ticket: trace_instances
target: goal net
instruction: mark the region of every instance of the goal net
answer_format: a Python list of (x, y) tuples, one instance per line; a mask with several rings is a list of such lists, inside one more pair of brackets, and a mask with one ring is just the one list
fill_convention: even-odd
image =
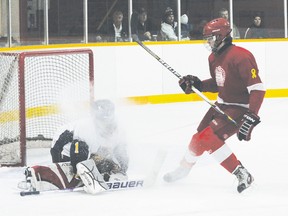
[(19, 52), (6, 52), (0, 53), (0, 166), (26, 166), (26, 149), (34, 147), (38, 148), (43, 147), (50, 147), (53, 136), (58, 127), (70, 121), (80, 118), (84, 111), (88, 109), (90, 100), (93, 100), (93, 83), (94, 79), (93, 58), (93, 52), (89, 49), (76, 49), (68, 50), (54, 50)]

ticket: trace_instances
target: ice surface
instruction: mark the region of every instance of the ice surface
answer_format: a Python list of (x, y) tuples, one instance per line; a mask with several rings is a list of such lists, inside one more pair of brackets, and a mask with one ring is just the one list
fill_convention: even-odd
[[(209, 107), (205, 102), (175, 103), (159, 105), (150, 105), (122, 107), (120, 111), (122, 120), (125, 124), (129, 140), (130, 165), (129, 174), (131, 178), (144, 176), (148, 173), (156, 155), (159, 149), (166, 149), (168, 154), (155, 185), (150, 188), (107, 192), (93, 196), (80, 192), (69, 192), (49, 193), (31, 196), (21, 197), (17, 188), (17, 183), (23, 179), (23, 168), (10, 168), (4, 167), (0, 168), (0, 216), (16, 216), (60, 216), (67, 215), (71, 216), (88, 215), (111, 216), (123, 215), (128, 216), (211, 216), (241, 216), (245, 215), (262, 216), (288, 216), (288, 183), (287, 160), (288, 144), (287, 140), (288, 104), (288, 98), (281, 99), (266, 99), (259, 114), (262, 122), (254, 129), (251, 142), (238, 141), (236, 137), (228, 138), (227, 143), (239, 159), (255, 178), (255, 182), (252, 187), (240, 194), (236, 191), (237, 179), (216, 163), (208, 154), (204, 154), (187, 178), (171, 184), (163, 182), (162, 177), (164, 173), (174, 169), (183, 155), (191, 138), (200, 120)], [(28, 165), (43, 164), (50, 162), (49, 149), (28, 150)]]

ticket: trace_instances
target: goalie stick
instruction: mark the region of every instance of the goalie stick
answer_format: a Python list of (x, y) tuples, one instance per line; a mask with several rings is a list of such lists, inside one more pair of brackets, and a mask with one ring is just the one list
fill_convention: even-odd
[[(167, 151), (163, 149), (159, 149), (157, 153), (155, 158), (152, 164), (152, 166), (146, 178), (142, 179), (129, 180), (123, 181), (119, 181), (107, 182), (108, 187), (107, 191), (115, 191), (128, 189), (139, 188), (145, 188), (150, 187), (154, 185), (157, 179), (159, 173), (164, 163), (167, 153)], [(22, 191), (20, 192), (20, 196), (34, 195), (57, 192), (75, 192), (84, 191), (84, 187), (82, 186), (80, 187), (72, 188), (68, 188), (60, 190), (52, 190), (42, 191), (36, 190)]]
[[(180, 74), (167, 63), (157, 55), (145, 45), (137, 38), (133, 37), (134, 41), (138, 44), (144, 49), (151, 55), (159, 62), (165, 67), (173, 74), (178, 78), (181, 79), (182, 77)], [(236, 126), (238, 126), (237, 122), (231, 117), (222, 110), (215, 104), (212, 102), (202, 93), (196, 88), (193, 86), (191, 86), (191, 89), (199, 96), (205, 101), (215, 110), (219, 113), (223, 115), (225, 118), (231, 122)]]
[[(123, 181), (107, 182), (108, 187), (107, 191), (112, 191), (117, 190), (128, 189), (137, 188), (146, 187), (146, 181), (142, 179), (138, 180), (131, 180)], [(64, 192), (75, 192), (84, 191), (84, 187), (78, 187), (76, 188), (68, 188), (60, 190), (53, 190), (41, 191), (37, 190), (27, 191), (22, 191), (20, 192), (20, 196), (35, 195), (43, 194), (47, 193)]]

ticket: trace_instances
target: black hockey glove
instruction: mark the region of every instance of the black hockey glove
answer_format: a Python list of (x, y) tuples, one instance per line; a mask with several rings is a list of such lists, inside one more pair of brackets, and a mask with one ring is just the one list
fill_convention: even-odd
[(193, 86), (200, 91), (202, 91), (202, 82), (197, 76), (187, 75), (183, 77), (179, 80), (179, 84), (182, 89), (185, 93), (185, 94), (189, 94), (195, 92), (191, 89), (192, 87)]
[(66, 162), (67, 160), (63, 158), (62, 154), (61, 154), (63, 150), (63, 147), (70, 142), (74, 141), (73, 140), (73, 131), (65, 130), (59, 137), (57, 141), (56, 141), (54, 145), (50, 150), (50, 151), (52, 158), (52, 162), (55, 163), (62, 162)]
[(260, 117), (257, 115), (253, 113), (248, 111), (248, 112), (244, 114), (242, 119), (240, 127), (238, 131), (237, 136), (240, 141), (242, 140), (249, 141), (251, 138), (251, 134), (253, 129), (256, 125), (260, 123)]
[(109, 181), (110, 177), (110, 175), (114, 173), (118, 173), (122, 171), (121, 170), (120, 166), (111, 159), (104, 158), (101, 156), (97, 154), (92, 154), (90, 158), (93, 159), (99, 172), (103, 175), (103, 177), (106, 182)]
[(77, 140), (73, 140), (71, 144), (70, 153), (71, 166), (73, 167), (73, 171), (76, 175), (77, 172), (76, 165), (80, 162), (88, 159), (89, 153), (89, 146), (85, 143), (87, 142)]

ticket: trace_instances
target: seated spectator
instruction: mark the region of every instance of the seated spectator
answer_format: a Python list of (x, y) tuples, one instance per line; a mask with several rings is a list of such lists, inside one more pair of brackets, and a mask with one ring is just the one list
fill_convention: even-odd
[(192, 31), (190, 35), (191, 35), (191, 39), (199, 40), (203, 40), (203, 29), (206, 24), (208, 21), (204, 19), (199, 22), (200, 23), (195, 24), (195, 26)]
[[(221, 8), (223, 9), (220, 9), (219, 13), (219, 17), (224, 18), (229, 21), (229, 13), (227, 9), (225, 8)], [(233, 30), (232, 28), (233, 37), (234, 39), (238, 39), (240, 38), (240, 34), (238, 29), (236, 25), (233, 22)]]
[(152, 36), (152, 35), (156, 35), (156, 31), (152, 31), (156, 29), (150, 19), (148, 19), (147, 12), (144, 8), (140, 8), (140, 10), (133, 13), (132, 15), (131, 22), (131, 27), (132, 37), (133, 39), (136, 35), (140, 41), (154, 40)]
[(246, 39), (251, 38), (268, 38), (269, 36), (269, 35), (268, 31), (264, 28), (260, 14), (256, 14), (253, 18), (254, 18), (253, 23), (245, 32), (244, 38)]
[(174, 14), (172, 9), (171, 8), (167, 8), (164, 14), (162, 23), (161, 24), (161, 28), (160, 32), (161, 34), (162, 40), (172, 41), (176, 41), (178, 38), (176, 32), (177, 24), (178, 23), (174, 21)]
[(113, 14), (113, 19), (112, 23), (109, 23), (101, 28), (100, 30), (100, 34), (96, 36), (96, 41), (101, 42), (101, 41), (104, 42), (106, 41), (111, 42), (117, 42), (128, 41), (128, 26), (123, 23), (123, 13), (120, 11), (115, 11)]
[(190, 33), (192, 30), (192, 26), (193, 25), (189, 24), (189, 19), (187, 15), (185, 14), (183, 14), (180, 19), (181, 23), (181, 40), (190, 40)]

